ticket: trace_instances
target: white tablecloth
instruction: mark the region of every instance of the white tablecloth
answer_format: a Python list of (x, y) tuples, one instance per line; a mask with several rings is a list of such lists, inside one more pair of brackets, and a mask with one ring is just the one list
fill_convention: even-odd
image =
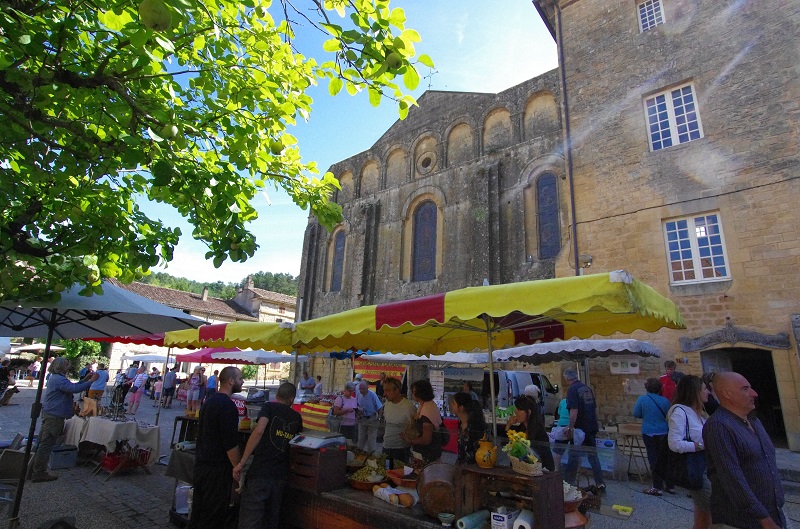
[(76, 416), (65, 422), (66, 444), (78, 446), (80, 442), (89, 442), (104, 446), (108, 452), (113, 452), (116, 448), (116, 441), (121, 440), (128, 440), (131, 446), (137, 445), (142, 448), (152, 448), (152, 454), (149, 460), (149, 464), (154, 464), (158, 457), (160, 446), (160, 432), (158, 426), (140, 426), (136, 421), (113, 421), (100, 417), (92, 417), (84, 418)]

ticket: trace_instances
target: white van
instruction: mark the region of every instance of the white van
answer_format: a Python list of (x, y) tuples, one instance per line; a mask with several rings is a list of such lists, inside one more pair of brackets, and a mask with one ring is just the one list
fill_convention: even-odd
[[(554, 416), (557, 410), (560, 400), (558, 384), (552, 384), (544, 374), (524, 371), (517, 371), (495, 370), (495, 386), (497, 406), (506, 407), (513, 405), (516, 398), (524, 393), (524, 388), (529, 385), (534, 384), (540, 389), (540, 397), (543, 403), (544, 414)], [(489, 396), (489, 374), (487, 370), (484, 376), (483, 390), (485, 398)]]

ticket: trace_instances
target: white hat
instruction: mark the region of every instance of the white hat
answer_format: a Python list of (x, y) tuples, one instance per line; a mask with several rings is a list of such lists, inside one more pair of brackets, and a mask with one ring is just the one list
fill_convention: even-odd
[(357, 373), (355, 376), (355, 380), (362, 380), (362, 375), (361, 373)]
[(540, 390), (539, 387), (534, 384), (530, 384), (525, 387), (523, 393), (526, 395), (536, 398), (538, 398), (540, 394)]

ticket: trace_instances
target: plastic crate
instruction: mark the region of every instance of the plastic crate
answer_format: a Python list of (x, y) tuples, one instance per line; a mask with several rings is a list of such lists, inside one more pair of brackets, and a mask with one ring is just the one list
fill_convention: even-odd
[(60, 445), (53, 448), (49, 461), (49, 465), (51, 469), (59, 469), (72, 468), (76, 466), (77, 462), (78, 449), (77, 446), (71, 445)]

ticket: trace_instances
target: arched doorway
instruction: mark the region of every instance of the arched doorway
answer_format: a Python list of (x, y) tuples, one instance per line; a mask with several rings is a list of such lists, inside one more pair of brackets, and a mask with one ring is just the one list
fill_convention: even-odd
[(726, 347), (722, 348), (701, 351), (701, 359), (704, 372), (733, 371), (745, 376), (759, 396), (756, 403), (756, 413), (776, 446), (786, 447), (786, 433), (783, 420), (781, 404), (775, 373), (771, 351), (762, 349), (743, 347)]

